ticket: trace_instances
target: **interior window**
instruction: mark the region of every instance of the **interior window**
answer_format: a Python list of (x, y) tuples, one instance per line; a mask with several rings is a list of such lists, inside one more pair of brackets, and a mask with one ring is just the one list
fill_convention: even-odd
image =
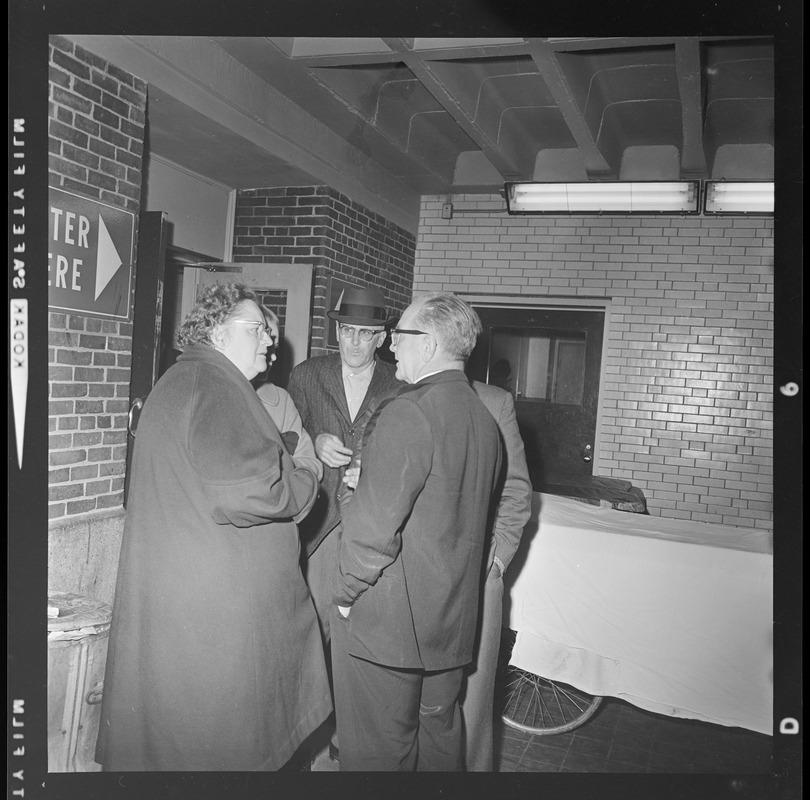
[(586, 333), (582, 331), (553, 331), (537, 329), (521, 329), (493, 328), (491, 332), (488, 382), (509, 390), (516, 399), (560, 404), (581, 405), (585, 381), (585, 367)]

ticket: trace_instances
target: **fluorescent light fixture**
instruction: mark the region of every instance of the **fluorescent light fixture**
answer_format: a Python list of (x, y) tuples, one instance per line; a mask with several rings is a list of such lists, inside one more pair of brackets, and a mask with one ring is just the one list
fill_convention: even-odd
[(553, 183), (508, 183), (504, 186), (508, 214), (594, 213), (607, 212), (638, 213), (664, 213), (693, 214), (698, 212), (700, 194), (698, 181), (666, 182), (616, 182)]
[(774, 214), (774, 183), (761, 181), (753, 182), (721, 181), (705, 181), (704, 214)]

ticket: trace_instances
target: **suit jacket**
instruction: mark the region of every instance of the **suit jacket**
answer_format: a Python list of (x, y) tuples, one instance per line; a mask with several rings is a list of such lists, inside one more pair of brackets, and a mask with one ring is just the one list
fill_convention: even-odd
[(499, 485), (500, 498), (498, 502), (489, 554), (485, 567), (487, 571), (496, 555), (505, 571), (515, 554), (531, 512), (532, 489), (522, 440), (518, 426), (513, 398), (510, 392), (495, 386), (473, 381), (473, 389), (495, 419), (501, 435), (504, 456)]
[(343, 523), (334, 596), (337, 605), (353, 607), (346, 620), (350, 654), (396, 668), (448, 669), (466, 664), (472, 660), (484, 542), (501, 459), (498, 427), (461, 370), (446, 370), (400, 389), (396, 396), (383, 400), (368, 425), (364, 436), (361, 474), (356, 491), (343, 508)]
[[(343, 383), (340, 354), (312, 357), (295, 367), (290, 376), (288, 391), (313, 442), (322, 433), (332, 433), (357, 454), (360, 449), (363, 431), (378, 400), (403, 385), (395, 376), (396, 367), (387, 362), (377, 359), (368, 391), (353, 421), (350, 416)], [(302, 545), (307, 557), (313, 553), (324, 539), (337, 525), (341, 519), (338, 495), (343, 486), (342, 479), (346, 468), (324, 467), (324, 472), (315, 506), (300, 526)]]

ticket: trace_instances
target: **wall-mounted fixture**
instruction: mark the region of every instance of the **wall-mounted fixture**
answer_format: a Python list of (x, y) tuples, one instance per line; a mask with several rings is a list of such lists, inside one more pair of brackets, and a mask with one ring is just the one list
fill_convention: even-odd
[(621, 182), (543, 183), (505, 183), (505, 195), (508, 214), (543, 214), (612, 212), (625, 213), (661, 213), (698, 214), (700, 201), (699, 180), (675, 182)]
[(728, 181), (710, 181), (705, 181), (703, 211), (707, 214), (774, 214), (774, 183), (763, 181), (748, 182)]

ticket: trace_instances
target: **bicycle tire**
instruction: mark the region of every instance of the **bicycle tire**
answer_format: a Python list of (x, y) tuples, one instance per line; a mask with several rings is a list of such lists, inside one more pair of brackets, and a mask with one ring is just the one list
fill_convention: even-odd
[(535, 735), (556, 735), (576, 729), (589, 720), (599, 708), (603, 700), (601, 696), (591, 695), (566, 684), (555, 682), (512, 666), (506, 666), (502, 674), (503, 687), (501, 720), (512, 728)]

